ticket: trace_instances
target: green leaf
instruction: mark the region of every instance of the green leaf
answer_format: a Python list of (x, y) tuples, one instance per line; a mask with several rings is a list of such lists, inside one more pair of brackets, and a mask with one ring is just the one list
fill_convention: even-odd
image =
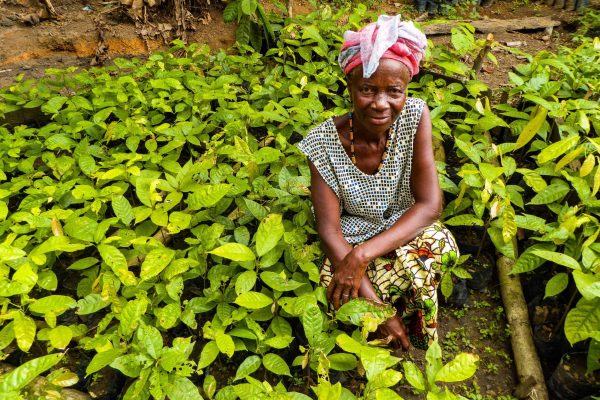
[(169, 216), (169, 222), (167, 228), (171, 234), (179, 233), (181, 231), (188, 228), (192, 220), (192, 215), (184, 212), (174, 211)]
[(250, 309), (258, 309), (263, 308), (272, 304), (274, 299), (262, 293), (250, 291), (241, 294), (236, 298), (235, 303), (243, 307)]
[(257, 355), (251, 355), (244, 360), (239, 366), (236, 372), (235, 376), (234, 381), (245, 378), (245, 377), (250, 375), (256, 371), (260, 367), (261, 363), (261, 358)]
[(128, 270), (127, 262), (124, 255), (115, 247), (111, 245), (102, 244), (98, 245), (98, 250), (103, 260), (113, 271), (125, 286), (133, 286), (137, 284), (137, 280), (132, 272)]
[(134, 217), (131, 205), (127, 199), (123, 195), (119, 195), (112, 198), (112, 205), (113, 211), (116, 217), (120, 219), (125, 225), (129, 225)]
[(540, 166), (554, 159), (570, 150), (574, 146), (579, 142), (579, 136), (571, 136), (571, 137), (561, 140), (550, 145), (546, 147), (538, 154), (537, 159), (537, 164)]
[(437, 374), (442, 368), (442, 353), (441, 348), (438, 341), (434, 341), (429, 347), (426, 352), (426, 372), (428, 383), (430, 387), (434, 387), (435, 383), (435, 378)]
[(532, 119), (528, 121), (527, 125), (524, 127), (516, 141), (516, 146), (514, 150), (516, 150), (522, 147), (531, 141), (540, 130), (547, 116), (548, 110), (542, 106), (536, 106), (535, 113)]
[(282, 221), (282, 216), (279, 214), (270, 214), (260, 223), (255, 237), (257, 253), (259, 257), (264, 255), (272, 249), (278, 244), (284, 233), (284, 229)]
[(55, 348), (62, 349), (66, 348), (69, 344), (73, 336), (73, 331), (68, 327), (62, 325), (52, 329), (48, 333), (48, 337), (50, 340), (51, 345)]
[(16, 311), (13, 322), (14, 335), (18, 346), (23, 352), (28, 352), (35, 339), (36, 329), (36, 325), (33, 319), (27, 316), (21, 311)]
[(26, 386), (41, 374), (54, 366), (61, 360), (63, 353), (56, 353), (40, 357), (26, 362), (9, 372), (3, 375), (0, 381), (0, 393), (18, 392)]
[(141, 266), (140, 277), (143, 280), (147, 280), (152, 278), (156, 276), (166, 268), (175, 256), (175, 250), (164, 248), (158, 248), (151, 251), (147, 254)]
[(595, 275), (588, 273), (584, 273), (583, 271), (575, 270), (572, 274), (577, 287), (579, 291), (584, 298), (588, 300), (592, 300), (595, 298), (600, 298), (600, 276)]
[(515, 274), (530, 272), (536, 269), (544, 263), (545, 259), (534, 254), (535, 251), (541, 250), (550, 251), (554, 250), (557, 247), (551, 244), (544, 243), (542, 244), (536, 244), (527, 248), (521, 255), (517, 260), (512, 269), (510, 273)]
[(80, 259), (75, 262), (68, 267), (67, 269), (72, 270), (84, 270), (98, 263), (98, 259), (94, 257), (85, 257), (87, 258)]
[(46, 104), (45, 104), (41, 107), (43, 112), (51, 114), (55, 114), (59, 112), (59, 111), (67, 100), (68, 100), (68, 98), (63, 96), (56, 96), (49, 99)]
[(13, 325), (15, 324), (12, 322), (10, 322), (5, 325), (4, 325), (0, 331), (0, 351), (5, 349), (15, 338)]
[(565, 184), (551, 184), (542, 191), (534, 196), (528, 204), (539, 205), (547, 204), (555, 202), (561, 199), (571, 191), (570, 187)]
[(141, 349), (149, 354), (152, 358), (156, 359), (160, 353), (160, 352), (163, 347), (163, 339), (161, 334), (159, 330), (152, 326), (144, 325), (137, 329), (136, 337)]
[(285, 361), (279, 356), (273, 353), (269, 353), (263, 356), (263, 364), (266, 369), (272, 372), (277, 375), (282, 375), (291, 376), (289, 368)]
[(474, 216), (470, 214), (464, 214), (462, 215), (455, 216), (449, 219), (444, 221), (444, 225), (455, 226), (483, 226), (484, 224), (483, 220)]
[(256, 10), (258, 4), (257, 0), (241, 0), (241, 9), (244, 14), (249, 16), (254, 14)]
[(236, 280), (235, 285), (235, 291), (237, 295), (250, 291), (255, 286), (257, 278), (257, 273), (253, 270), (249, 271), (246, 271), (240, 274)]
[(559, 294), (567, 288), (569, 280), (567, 273), (558, 273), (549, 280), (546, 285), (544, 298), (555, 296)]
[(600, 333), (600, 298), (597, 297), (591, 300), (588, 300), (584, 298), (580, 299), (575, 308), (570, 310), (565, 321), (565, 336), (572, 345), (580, 341), (593, 337), (597, 340)]
[(0, 261), (5, 262), (15, 260), (26, 256), (27, 254), (26, 252), (20, 249), (4, 244), (0, 244)]
[(212, 341), (207, 342), (201, 352), (200, 357), (198, 363), (198, 369), (202, 369), (210, 365), (216, 358), (220, 352), (218, 347), (215, 341), (211, 340)]
[(169, 329), (174, 327), (177, 323), (181, 315), (181, 306), (177, 303), (171, 303), (162, 308), (155, 311), (155, 313), (158, 318), (160, 326), (165, 329)]
[(314, 345), (315, 339), (323, 330), (323, 325), (324, 321), (323, 316), (319, 307), (315, 305), (311, 304), (305, 310), (301, 317), (302, 324), (305, 332), (305, 335), (310, 345)]
[(282, 275), (271, 271), (264, 271), (260, 276), (262, 281), (269, 286), (274, 289), (278, 291), (289, 291), (294, 290), (298, 288), (303, 285), (303, 283), (282, 277)]
[(88, 155), (81, 155), (78, 160), (78, 164), (81, 170), (85, 175), (90, 176), (97, 170), (97, 165), (94, 158), (92, 156)]
[(244, 203), (250, 212), (256, 219), (261, 220), (267, 215), (267, 209), (263, 206), (255, 201), (244, 198)]
[(141, 371), (143, 367), (143, 364), (146, 358), (145, 356), (138, 354), (126, 354), (118, 357), (110, 363), (111, 367), (118, 370), (126, 376), (133, 378), (140, 376)]
[(235, 345), (233, 340), (231, 336), (223, 332), (218, 331), (215, 335), (215, 340), (220, 352), (224, 353), (230, 358), (232, 357), (235, 351)]
[(91, 293), (82, 298), (77, 301), (77, 308), (76, 315), (84, 315), (93, 314), (112, 303), (108, 300), (104, 300), (100, 294), (95, 293)]
[(86, 376), (90, 375), (96, 372), (109, 365), (112, 361), (123, 353), (123, 350), (114, 348), (96, 354), (86, 368)]
[(424, 391), (426, 388), (426, 382), (422, 372), (419, 369), (412, 361), (408, 361), (403, 363), (404, 375), (406, 379), (412, 387), (420, 391)]
[(137, 299), (128, 301), (121, 312), (118, 316), (120, 322), (119, 329), (122, 335), (128, 337), (136, 330), (140, 322), (141, 318), (146, 312), (148, 304), (148, 300), (145, 298), (139, 298)]
[(202, 400), (202, 397), (199, 392), (195, 384), (191, 382), (188, 378), (179, 376), (175, 376), (173, 382), (164, 388), (166, 394), (170, 400)]
[(255, 258), (255, 256), (251, 249), (244, 245), (237, 243), (227, 243), (209, 252), (210, 254), (214, 254), (221, 257), (240, 262), (243, 261), (253, 261)]
[(217, 385), (216, 378), (212, 375), (207, 375), (204, 380), (203, 385), (203, 390), (204, 392), (207, 396), (209, 400), (212, 400), (216, 391)]
[(94, 236), (98, 227), (98, 222), (91, 219), (87, 217), (80, 217), (71, 221), (64, 226), (64, 230), (68, 236), (84, 241), (90, 242), (94, 242)]
[(337, 353), (333, 354), (328, 354), (327, 358), (330, 364), (330, 368), (337, 371), (350, 371), (355, 369), (358, 363), (356, 357), (351, 354), (345, 353)]
[(335, 315), (336, 319), (344, 323), (354, 324), (352, 325), (362, 326), (366, 319), (370, 318), (374, 318), (382, 322), (394, 316), (396, 312), (392, 306), (388, 304), (381, 304), (362, 298), (356, 298), (342, 305), (337, 311)]
[(49, 312), (53, 312), (57, 317), (67, 310), (75, 307), (76, 301), (72, 298), (68, 296), (58, 295), (51, 295), (38, 299), (33, 303), (29, 307), (29, 311), (34, 313), (43, 315)]
[(600, 369), (600, 340), (592, 339), (589, 346), (587, 360), (587, 373), (590, 374), (599, 369)]
[(232, 2), (227, 4), (227, 5), (223, 11), (223, 18), (224, 22), (229, 23), (234, 22), (237, 18), (238, 3), (236, 2)]
[(190, 209), (193, 210), (197, 210), (214, 206), (218, 202), (229, 192), (231, 185), (227, 184), (216, 184), (214, 185), (201, 185), (192, 193), (188, 197), (187, 201)]
[(540, 250), (536, 250), (531, 253), (544, 259), (552, 262), (566, 267), (575, 270), (579, 270), (581, 269), (579, 264), (576, 260), (569, 256), (565, 254), (560, 253), (553, 251)]
[(442, 367), (435, 376), (435, 381), (448, 382), (459, 382), (468, 379), (474, 375), (476, 371), (479, 358), (477, 355), (468, 353), (460, 353), (451, 361)]

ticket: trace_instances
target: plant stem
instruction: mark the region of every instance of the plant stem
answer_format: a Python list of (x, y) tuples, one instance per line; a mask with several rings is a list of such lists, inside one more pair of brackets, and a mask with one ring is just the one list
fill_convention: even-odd
[(557, 334), (564, 323), (564, 322), (574, 300), (579, 291), (573, 289), (573, 293), (567, 305), (566, 309), (557, 325), (555, 327), (552, 332), (552, 337), (553, 337)]
[(488, 218), (484, 224), (484, 229), (477, 253), (476, 254), (475, 259), (477, 259), (480, 257), (481, 253), (485, 240), (488, 228), (490, 223), (490, 219)]

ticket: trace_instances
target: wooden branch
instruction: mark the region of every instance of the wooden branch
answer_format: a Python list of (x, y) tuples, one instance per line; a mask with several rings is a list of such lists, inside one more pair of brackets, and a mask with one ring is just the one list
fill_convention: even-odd
[(44, 4), (49, 14), (52, 18), (58, 18), (59, 16), (59, 15), (54, 8), (50, 0), (44, 0)]
[(520, 395), (533, 400), (548, 400), (549, 398), (542, 369), (533, 340), (532, 332), (528, 312), (519, 277), (514, 275), (509, 275), (516, 261), (504, 256), (498, 259), (497, 263), (501, 294), (508, 322), (511, 329), (511, 340), (514, 362), (517, 372), (519, 382), (527, 385), (527, 390)]
[(293, 0), (287, 0), (287, 6), (288, 18), (293, 18)]
[(485, 58), (490, 51), (491, 49), (492, 44), (494, 40), (494, 37), (492, 33), (489, 33), (486, 38), (484, 47), (482, 49), (477, 56), (475, 60), (473, 65), (473, 69), (476, 74), (479, 73), (483, 65)]
[(471, 25), (480, 33), (492, 33), (512, 31), (530, 30), (545, 29), (560, 26), (561, 22), (547, 17), (528, 17), (530, 18), (500, 20), (496, 19), (480, 20), (473, 20), (451, 21), (444, 23), (437, 23), (424, 26), (423, 30), (425, 34), (430, 35), (450, 34), (456, 22), (465, 22)]
[[(501, 295), (509, 326), (511, 330), (511, 342), (513, 357), (519, 383), (513, 394), (519, 398), (535, 400), (549, 400), (549, 397), (541, 365), (533, 339), (532, 329), (530, 324), (527, 305), (524, 296), (519, 276), (510, 274), (515, 263), (513, 259), (502, 255), (497, 259), (497, 264)], [(518, 258), (516, 237), (513, 237), (512, 242), (515, 258)], [(488, 142), (492, 144), (492, 138), (488, 131), (484, 133)], [(496, 166), (500, 165), (496, 157), (490, 162)]]

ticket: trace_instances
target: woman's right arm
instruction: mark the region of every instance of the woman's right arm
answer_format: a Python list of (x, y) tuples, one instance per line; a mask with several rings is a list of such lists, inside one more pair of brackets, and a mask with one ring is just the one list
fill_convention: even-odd
[(316, 227), (318, 232), (327, 257), (334, 268), (339, 265), (346, 255), (352, 251), (353, 247), (347, 242), (342, 233), (340, 221), (340, 207), (338, 198), (334, 191), (328, 186), (312, 162), (308, 161), (311, 173), (311, 197), (315, 215), (316, 223)]

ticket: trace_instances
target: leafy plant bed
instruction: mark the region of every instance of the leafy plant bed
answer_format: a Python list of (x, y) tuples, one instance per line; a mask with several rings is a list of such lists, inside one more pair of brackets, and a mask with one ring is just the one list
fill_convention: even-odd
[[(0, 128), (0, 294), (1, 304), (0, 351), (25, 367), (0, 378), (0, 389), (16, 399), (31, 378), (48, 372), (49, 392), (74, 384), (83, 389), (105, 378), (124, 385), (114, 390), (125, 399), (240, 399), (271, 398), (397, 398), (400, 391), (440, 394), (447, 388), (477, 397), (505, 391), (494, 386), (499, 380), (478, 375), (478, 385), (465, 390), (460, 383), (474, 375), (478, 360), (480, 374), (513, 376), (505, 347), (507, 335), (494, 286), (489, 293), (473, 293), (467, 308), (455, 310), (454, 322), (441, 311), (442, 348), (431, 346), (428, 366), (413, 364), (369, 340), (369, 333), (395, 312), (391, 308), (355, 300), (332, 314), (318, 281), (321, 256), (309, 203), (309, 169), (295, 145), (312, 125), (348, 111), (344, 79), (335, 63), (340, 32), (373, 17), (358, 5), (343, 28), (338, 22), (346, 12), (323, 8), (315, 14), (279, 22), (276, 44), (262, 54), (245, 45), (213, 55), (204, 47), (176, 42), (170, 52), (153, 54), (148, 60), (116, 60), (114, 67), (79, 72), (54, 70), (41, 82), (24, 81), (1, 92), (0, 112), (39, 107), (51, 118), (50, 124)], [(544, 290), (549, 297), (560, 295), (573, 282), (583, 298), (573, 297), (564, 330), (570, 343), (584, 342), (593, 357), (598, 354), (597, 329), (599, 225), (596, 195), (600, 189), (597, 98), (595, 92), (600, 42), (588, 40), (559, 56), (540, 53), (511, 75), (510, 104), (491, 104), (486, 85), (471, 75), (465, 60), (482, 50), (470, 27), (460, 24), (453, 33), (452, 50), (432, 45), (426, 66), (461, 76), (463, 83), (450, 83), (426, 74), (410, 84), (411, 95), (425, 99), (431, 110), (434, 136), (452, 144), (451, 175), (443, 162), (438, 163), (441, 185), (446, 194), (445, 223), (457, 232), (478, 229), (477, 243), (490, 243), (506, 257), (515, 257), (514, 238), (530, 239), (512, 273), (533, 272), (548, 260), (558, 264)], [(451, 278), (468, 272), (458, 264), (445, 274), (441, 292), (446, 292)], [(81, 365), (71, 365), (62, 351), (80, 350)], [(70, 370), (70, 380), (54, 379), (62, 365)], [(495, 129), (514, 142), (493, 142)]]

